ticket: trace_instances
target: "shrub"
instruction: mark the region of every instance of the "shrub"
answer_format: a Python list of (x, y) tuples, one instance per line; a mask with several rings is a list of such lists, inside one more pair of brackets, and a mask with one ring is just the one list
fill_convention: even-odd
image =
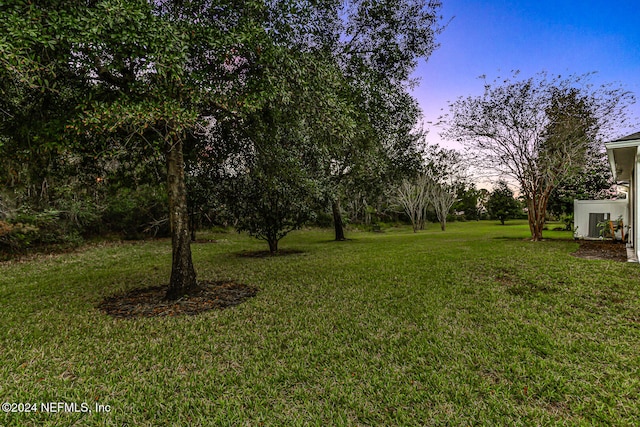
[(23, 251), (31, 245), (36, 239), (37, 234), (39, 230), (35, 227), (19, 223), (14, 224), (4, 221), (0, 221), (0, 250), (4, 252), (14, 253)]
[[(323, 228), (329, 228), (333, 226), (333, 216), (331, 213), (324, 211), (321, 210), (316, 213), (315, 221), (314, 222), (316, 226)], [(342, 218), (344, 219), (342, 220), (346, 222), (346, 218)]]
[(124, 238), (131, 239), (141, 238), (145, 235), (164, 236), (169, 235), (168, 214), (168, 204), (165, 193), (156, 188), (148, 186), (141, 186), (134, 190), (120, 188), (110, 199), (103, 215), (104, 227), (109, 230), (123, 234)]
[(82, 241), (80, 234), (77, 229), (70, 224), (70, 222), (63, 219), (60, 211), (51, 210), (35, 213), (28, 210), (22, 210), (10, 221), (1, 221), (0, 232), (0, 251), (12, 253), (23, 253), (35, 246), (43, 245), (62, 244), (76, 244)]

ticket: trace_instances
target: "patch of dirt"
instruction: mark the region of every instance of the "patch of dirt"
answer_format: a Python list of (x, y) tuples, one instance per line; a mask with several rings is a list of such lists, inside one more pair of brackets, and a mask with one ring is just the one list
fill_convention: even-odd
[(258, 287), (227, 281), (199, 281), (199, 289), (191, 295), (187, 295), (176, 301), (168, 301), (164, 299), (168, 286), (158, 286), (142, 289), (135, 289), (125, 294), (107, 297), (96, 307), (108, 315), (118, 318), (131, 318), (188, 315), (195, 315), (206, 311), (225, 308), (237, 305), (256, 295), (258, 291)]
[(605, 260), (609, 260), (623, 262), (627, 262), (627, 256), (626, 245), (620, 242), (606, 241), (599, 241), (581, 240), (579, 248), (576, 252), (572, 253), (573, 256), (586, 259)]
[(266, 250), (262, 251), (243, 251), (238, 253), (237, 256), (241, 257), (254, 258), (262, 258), (283, 256), (303, 253), (303, 251), (291, 249), (280, 249), (276, 253), (272, 253)]

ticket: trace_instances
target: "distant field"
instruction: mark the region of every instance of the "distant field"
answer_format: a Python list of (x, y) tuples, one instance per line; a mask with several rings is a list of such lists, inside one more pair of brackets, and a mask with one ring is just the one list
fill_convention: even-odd
[[(36, 404), (37, 413), (0, 413), (0, 426), (327, 426), (510, 425), (640, 426), (640, 265), (571, 257), (577, 246), (569, 232), (548, 231), (544, 242), (527, 242), (528, 228), (524, 221), (509, 221), (505, 226), (485, 221), (448, 224), (446, 233), (435, 224), (416, 234), (406, 227), (377, 233), (351, 231), (346, 242), (333, 242), (330, 230), (305, 230), (290, 234), (279, 247), (301, 251), (287, 256), (256, 258), (238, 256), (240, 252), (266, 249), (266, 243), (235, 233), (203, 233), (199, 237), (217, 242), (192, 244), (199, 279), (227, 279), (260, 287), (257, 296), (236, 307), (192, 316), (115, 320), (94, 308), (105, 296), (164, 283), (169, 277), (171, 249), (169, 240), (91, 246), (74, 253), (0, 264), (0, 402)], [(78, 412), (46, 402), (76, 403)]]

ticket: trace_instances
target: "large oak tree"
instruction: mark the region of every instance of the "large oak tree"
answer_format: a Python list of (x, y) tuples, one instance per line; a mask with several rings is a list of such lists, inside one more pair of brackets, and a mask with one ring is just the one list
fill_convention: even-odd
[[(272, 49), (297, 23), (294, 18), (278, 20), (271, 17), (295, 17), (302, 12), (293, 1), (266, 2), (246, 0), (137, 1), (104, 0), (92, 1), (51, 1), (35, 2), (19, 0), (10, 4), (2, 3), (0, 26), (4, 36), (0, 40), (0, 74), (18, 84), (22, 91), (9, 91), (13, 86), (3, 85), (3, 106), (20, 99), (25, 91), (61, 95), (71, 81), (82, 86), (84, 94), (73, 109), (73, 117), (62, 122), (75, 132), (62, 136), (57, 132), (50, 132), (51, 139), (22, 144), (27, 151), (33, 151), (54, 140), (69, 147), (90, 135), (112, 133), (128, 140), (139, 139), (146, 150), (139, 153), (141, 157), (160, 153), (165, 159), (173, 253), (172, 269), (167, 298), (175, 299), (197, 288), (196, 274), (191, 257), (183, 151), (200, 129), (221, 115), (238, 116), (258, 108), (268, 92), (278, 90), (260, 76), (273, 60)], [(4, 110), (4, 122), (14, 121), (16, 116)], [(3, 125), (3, 136), (15, 138), (4, 131), (10, 127)]]

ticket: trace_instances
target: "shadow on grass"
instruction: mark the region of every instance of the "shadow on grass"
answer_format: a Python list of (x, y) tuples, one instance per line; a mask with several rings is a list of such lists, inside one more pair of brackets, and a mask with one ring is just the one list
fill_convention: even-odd
[(191, 244), (215, 244), (220, 242), (220, 240), (216, 239), (200, 239), (196, 240), (193, 240), (192, 239)]
[[(493, 240), (516, 241), (523, 242), (527, 241), (535, 243), (530, 236), (526, 237), (502, 236), (497, 236), (492, 238)], [(552, 241), (556, 241), (573, 242), (576, 240), (570, 237), (558, 236), (545, 236), (538, 242)]]
[(319, 240), (315, 243), (322, 244), (330, 244), (332, 243), (339, 244), (356, 243), (360, 241), (360, 239), (347, 238), (343, 240), (328, 239), (326, 240)]
[(537, 293), (550, 294), (558, 292), (558, 288), (531, 278), (521, 276), (518, 271), (511, 268), (503, 267), (497, 267), (495, 271), (493, 279), (505, 287), (507, 293), (516, 296), (527, 296), (537, 294)]
[(251, 251), (244, 250), (236, 253), (236, 256), (243, 258), (262, 258), (281, 257), (285, 256), (301, 254), (305, 253), (305, 251), (293, 249), (280, 249), (275, 253), (271, 253), (269, 250)]

